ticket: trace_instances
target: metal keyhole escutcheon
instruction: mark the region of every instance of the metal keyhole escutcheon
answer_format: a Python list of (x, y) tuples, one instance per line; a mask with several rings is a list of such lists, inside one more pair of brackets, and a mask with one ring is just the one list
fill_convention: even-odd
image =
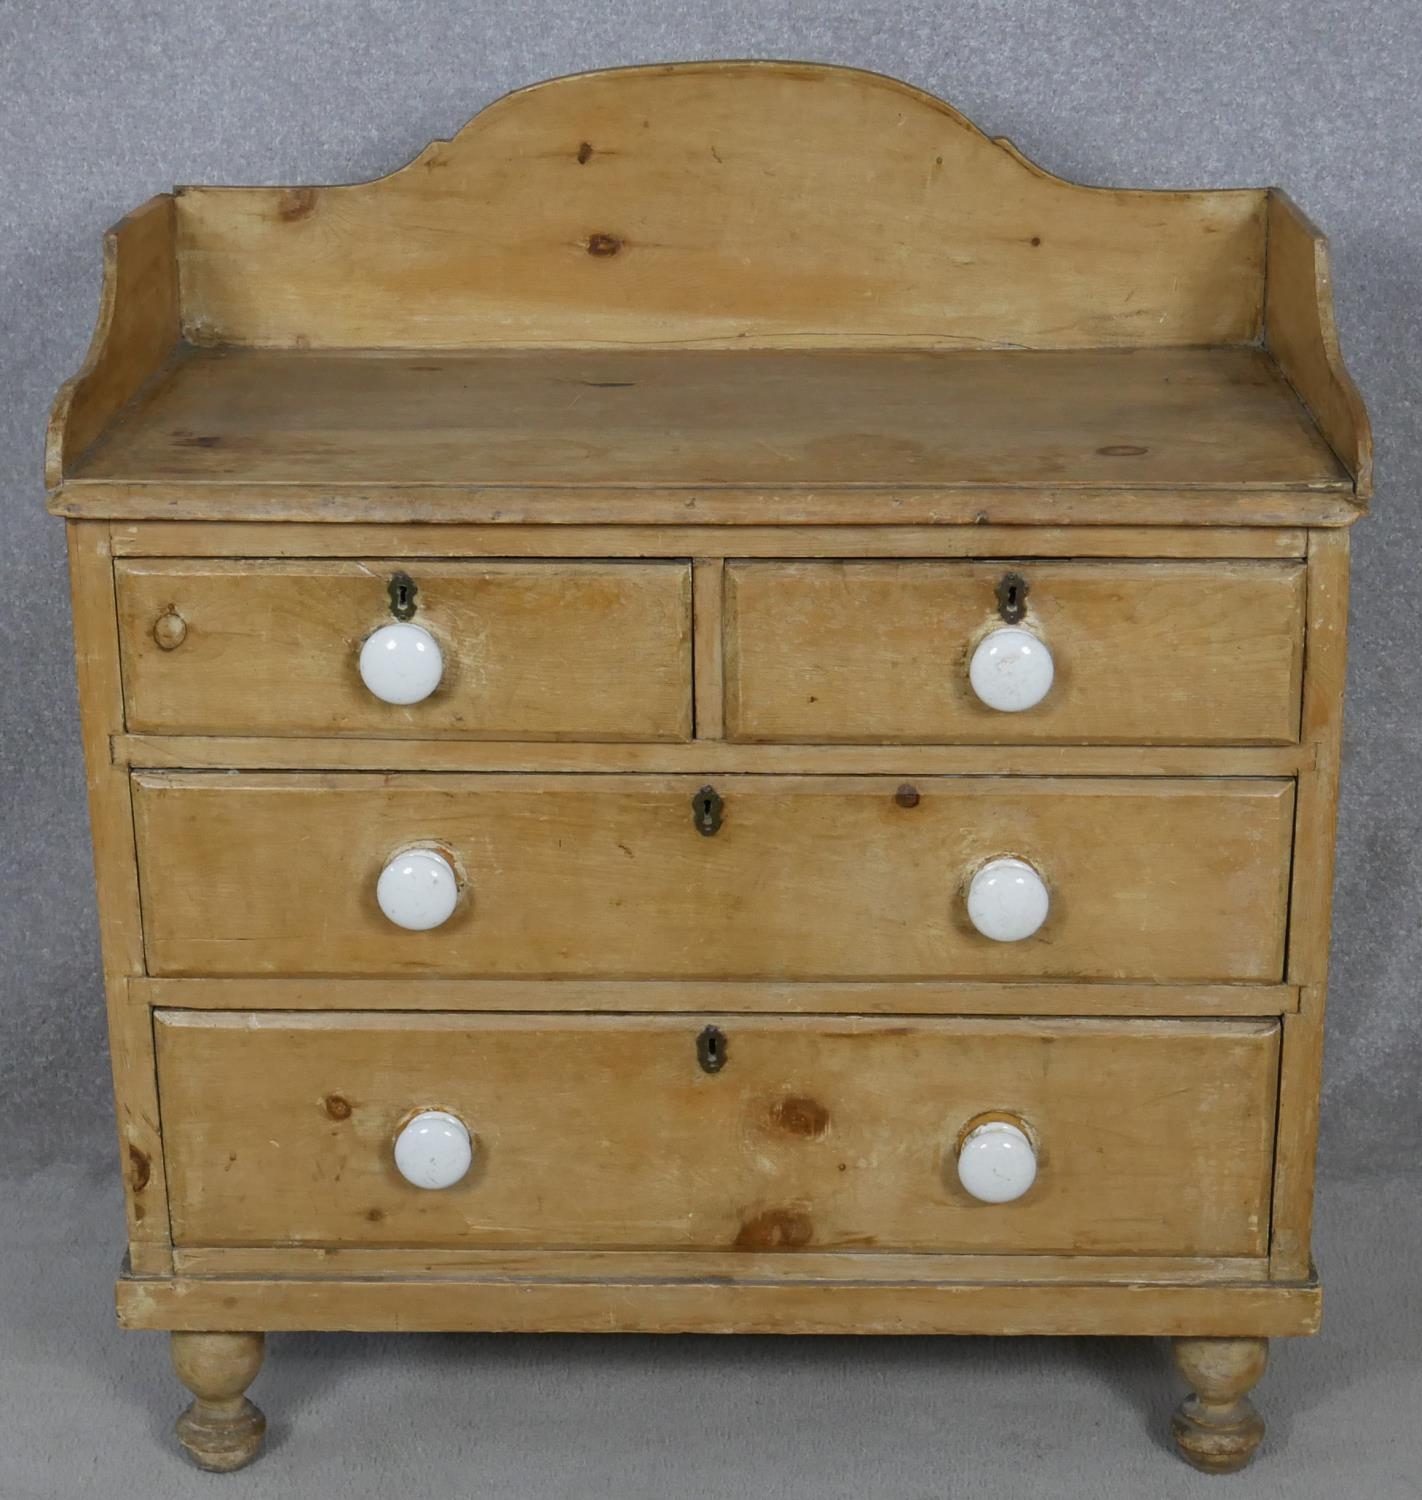
[(388, 588), (390, 612), (395, 619), (404, 622), (410, 621), (416, 613), (415, 597), (418, 592), (418, 587), (408, 573), (398, 570), (390, 578)]
[(727, 1045), (724, 1033), (715, 1025), (707, 1025), (698, 1036), (696, 1043), (697, 1060), (702, 1070), (709, 1074), (716, 1074), (724, 1068), (727, 1058)]
[(1019, 624), (1026, 614), (1026, 602), (1029, 589), (1027, 581), (1019, 572), (1007, 572), (1000, 580), (995, 589), (999, 616), (1008, 624)]
[(722, 823), (724, 803), (721, 797), (712, 786), (708, 785), (700, 789), (692, 799), (694, 821), (698, 831), (702, 836), (710, 837), (717, 833)]

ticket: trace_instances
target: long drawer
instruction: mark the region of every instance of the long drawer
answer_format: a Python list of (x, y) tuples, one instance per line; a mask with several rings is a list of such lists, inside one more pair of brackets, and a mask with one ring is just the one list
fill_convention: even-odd
[[(241, 561), (120, 561), (116, 573), (127, 725), (132, 731), (246, 735), (351, 735), (515, 739), (680, 740), (691, 730), (690, 569), (680, 562), (555, 562)], [(404, 608), (437, 645), (444, 661), (438, 686), (420, 702), (384, 702), (361, 680), (361, 643), (392, 620), (391, 579), (411, 569)]]
[[(715, 782), (720, 827), (710, 832), (699, 778), (608, 775), (209, 774), (137, 773), (134, 802), (147, 963), (153, 975), (401, 975), (764, 978), (1017, 978), (1278, 981), (1282, 968), (1294, 786), (1283, 779), (922, 778), (911, 787), (880, 777), (724, 777)], [(974, 926), (966, 897), (973, 874), (1003, 856), (1021, 859), (1037, 874), (1051, 902), (1040, 928), (1020, 941), (996, 941)], [(461, 883), (455, 907), (442, 925), (414, 932), (392, 923), (376, 894), (383, 870), (416, 846), (438, 853)]]
[[(1290, 562), (1096, 562), (742, 561), (728, 565), (725, 583), (726, 722), (728, 737), (744, 741), (1200, 744), (1288, 743), (1298, 739), (1303, 644), (1304, 568)], [(992, 708), (973, 689), (971, 661), (987, 637), (1010, 621), (1047, 647), (1055, 671), (1044, 697), (1022, 711)]]
[[(158, 1011), (157, 1058), (167, 1179), (175, 1243), (185, 1246), (278, 1244), (795, 1250), (854, 1249), (1248, 1256), (1265, 1253), (1279, 1040), (1277, 1022), (567, 1016), (372, 1015)], [(1015, 1202), (979, 1202), (958, 1179), (957, 1148), (975, 1120), (1004, 1113), (1019, 1121), (1037, 1156), (1036, 1180)], [(413, 1113), (431, 1108), (454, 1115), (472, 1137), (473, 1165), (461, 1180), (437, 1190), (414, 1186), (397, 1171), (392, 1143)], [(722, 1029), (723, 1067), (709, 1074), (699, 1062), (697, 1036), (712, 1021)]]

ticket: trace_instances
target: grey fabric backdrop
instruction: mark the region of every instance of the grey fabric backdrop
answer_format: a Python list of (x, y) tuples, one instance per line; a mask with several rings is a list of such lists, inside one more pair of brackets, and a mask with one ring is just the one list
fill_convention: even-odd
[(76, 724), (61, 526), (42, 511), (41, 440), (51, 395), (82, 358), (95, 316), (102, 230), (152, 193), (174, 184), (348, 181), (388, 171), (509, 88), (564, 72), (630, 62), (725, 56), (788, 56), (857, 64), (897, 75), (936, 92), (1052, 170), (1087, 182), (1150, 186), (1283, 184), (1332, 236), (1344, 352), (1374, 414), (1379, 458), (1375, 517), (1357, 527), (1352, 659), (1324, 1133), (1326, 1162), (1356, 1172), (1416, 1161), (1422, 1021), (1416, 982), (1422, 963), (1421, 613), (1414, 598), (1421, 545), (1422, 421), (1417, 394), (1422, 296), (1422, 45), (1416, 0), (1255, 0), (1093, 4), (742, 0), (699, 4), (620, 0), (580, 6), (537, 0), (368, 0), (355, 4), (169, 0), (5, 0), (0, 9), (0, 748), (0, 1128), (9, 1165), (60, 1159), (107, 1164), (113, 1149), (87, 826)]

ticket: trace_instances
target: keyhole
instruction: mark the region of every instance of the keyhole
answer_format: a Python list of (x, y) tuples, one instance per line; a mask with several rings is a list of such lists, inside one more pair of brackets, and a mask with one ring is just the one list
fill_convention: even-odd
[(725, 1036), (715, 1025), (708, 1025), (697, 1037), (697, 1056), (700, 1067), (709, 1074), (719, 1073), (725, 1065), (727, 1053)]
[(693, 815), (695, 824), (700, 834), (707, 837), (714, 835), (721, 826), (723, 811), (723, 800), (713, 787), (709, 786), (704, 787), (693, 796)]
[(397, 620), (408, 621), (413, 617), (416, 611), (415, 597), (419, 590), (411, 577), (402, 571), (392, 575), (388, 587), (388, 594), (391, 613)]
[(1019, 623), (1025, 617), (1028, 582), (1019, 574), (1010, 571), (1000, 579), (995, 590), (999, 615), (1006, 623), (1013, 624)]

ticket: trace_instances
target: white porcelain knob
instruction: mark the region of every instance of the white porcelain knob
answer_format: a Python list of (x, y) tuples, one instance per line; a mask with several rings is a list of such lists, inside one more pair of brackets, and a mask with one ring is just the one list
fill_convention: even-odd
[(969, 669), (970, 683), (976, 696), (990, 708), (1004, 712), (1019, 712), (1032, 708), (1043, 700), (1054, 682), (1053, 656), (1044, 641), (1029, 631), (1018, 627), (1004, 627), (992, 631), (979, 643), (972, 656)]
[(365, 686), (377, 699), (390, 704), (407, 705), (419, 702), (430, 696), (440, 684), (443, 668), (442, 652), (435, 638), (418, 624), (398, 622), (381, 626), (365, 640), (359, 655), (359, 671)]
[(430, 930), (443, 924), (453, 913), (458, 897), (458, 880), (450, 861), (435, 849), (417, 848), (401, 852), (386, 863), (378, 879), (376, 892), (378, 904), (386, 917), (397, 926), (414, 931)]
[(1050, 900), (1046, 885), (1036, 870), (1023, 859), (1005, 857), (989, 861), (972, 876), (967, 895), (967, 908), (970, 921), (980, 934), (996, 942), (1017, 942), (1030, 937), (1041, 928), (1049, 912)]
[(453, 1186), (468, 1173), (473, 1157), (473, 1143), (468, 1129), (457, 1116), (442, 1110), (427, 1110), (416, 1115), (399, 1131), (394, 1144), (394, 1160), (399, 1173), (416, 1188), (439, 1190)]
[(986, 1121), (969, 1132), (959, 1147), (957, 1166), (960, 1183), (971, 1196), (983, 1202), (1006, 1203), (1022, 1197), (1032, 1186), (1037, 1172), (1036, 1152), (1025, 1130), (1007, 1120)]

